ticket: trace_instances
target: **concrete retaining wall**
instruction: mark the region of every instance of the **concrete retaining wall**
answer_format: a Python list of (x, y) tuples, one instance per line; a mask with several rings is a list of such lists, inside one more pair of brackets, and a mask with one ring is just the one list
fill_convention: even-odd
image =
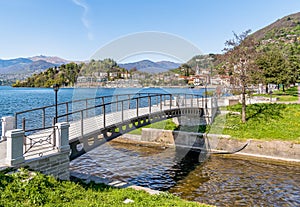
[(156, 129), (147, 128), (143, 128), (142, 130), (141, 141), (148, 142), (153, 142), (170, 145), (180, 145), (188, 147), (203, 147), (203, 143), (204, 143), (203, 139), (203, 135), (200, 133), (193, 133), (177, 131), (166, 130)]
[[(295, 143), (286, 141), (265, 141), (253, 140), (249, 140), (249, 144), (245, 149), (238, 153), (237, 154), (254, 156), (261, 157), (276, 159), (280, 159), (290, 161), (295, 161), (300, 162), (300, 144)], [(222, 138), (218, 138), (217, 141), (218, 142), (215, 149), (218, 150), (231, 151), (240, 147), (247, 142), (243, 141), (234, 139)]]
[[(286, 141), (270, 141), (248, 140), (241, 140), (233, 139), (228, 135), (219, 135), (209, 134), (207, 136), (210, 147), (214, 151), (220, 152), (225, 151), (230, 152), (240, 148), (249, 142), (248, 146), (240, 152), (235, 154), (243, 155), (259, 157), (290, 161), (295, 162), (300, 162), (300, 144), (295, 143)], [(142, 128), (142, 135), (140, 136), (135, 135), (134, 140), (135, 142), (139, 141), (144, 142), (150, 142), (173, 146), (178, 145), (184, 145), (188, 147), (194, 147), (201, 146), (201, 133), (180, 132), (176, 132), (168, 130), (164, 130), (147, 128)], [(130, 135), (124, 135), (123, 138), (130, 139)]]

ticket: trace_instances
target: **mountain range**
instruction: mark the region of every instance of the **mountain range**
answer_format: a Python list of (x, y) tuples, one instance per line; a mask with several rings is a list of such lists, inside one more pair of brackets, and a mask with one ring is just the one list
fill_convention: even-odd
[[(32, 57), (11, 59), (6, 60), (0, 59), (0, 74), (29, 74), (38, 73), (52, 67), (58, 66), (72, 62), (58, 57), (39, 55), (41, 56), (36, 56)], [(124, 68), (129, 70), (135, 68), (139, 71), (143, 72), (154, 73), (164, 72), (174, 68), (178, 68), (181, 64), (168, 61), (163, 61), (155, 62), (148, 60), (144, 60), (136, 62), (123, 64), (119, 64), (120, 67)]]
[(24, 74), (37, 73), (42, 71), (51, 67), (59, 66), (59, 65), (68, 63), (69, 61), (63, 59), (58, 57), (52, 57), (40, 55), (40, 56), (29, 57), (27, 58), (22, 58), (10, 59), (6, 60), (0, 59), (0, 74)]
[(172, 62), (170, 61), (161, 61), (155, 62), (148, 60), (142, 60), (140, 61), (131, 63), (119, 64), (119, 66), (128, 70), (135, 68), (139, 71), (143, 72), (152, 73), (156, 73), (165, 72), (171, 69), (179, 68), (178, 67), (182, 64)]

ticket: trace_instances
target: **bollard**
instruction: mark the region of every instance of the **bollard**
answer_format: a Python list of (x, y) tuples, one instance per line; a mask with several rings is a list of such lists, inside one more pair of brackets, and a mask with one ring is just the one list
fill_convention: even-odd
[(6, 136), (5, 135), (7, 131), (15, 129), (15, 125), (14, 121), (15, 121), (14, 117), (10, 116), (5, 116), (7, 117), (2, 117), (2, 135), (0, 140), (2, 141), (6, 140)]
[(23, 147), (24, 131), (21, 129), (13, 129), (15, 130), (11, 130), (7, 131), (5, 135), (7, 139), (7, 148), (6, 163), (11, 166), (22, 163), (24, 160), (23, 151)]
[(58, 123), (55, 125), (56, 129), (56, 146), (59, 152), (63, 152), (68, 151), (70, 150), (69, 141), (69, 127), (70, 127), (69, 123), (65, 122), (61, 122), (63, 123)]

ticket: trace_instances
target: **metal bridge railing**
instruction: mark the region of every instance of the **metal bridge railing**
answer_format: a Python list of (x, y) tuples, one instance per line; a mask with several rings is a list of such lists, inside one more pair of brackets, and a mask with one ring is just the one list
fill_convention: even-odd
[(51, 105), (15, 113), (15, 124), (16, 128), (21, 128), (25, 131), (46, 129), (53, 126), (53, 123), (62, 122), (72, 122), (78, 120), (82, 120), (86, 118), (101, 115), (103, 115), (103, 125), (106, 126), (106, 118), (107, 114), (115, 112), (121, 112), (121, 121), (123, 121), (125, 116), (124, 111), (135, 109), (135, 115), (138, 116), (141, 108), (149, 107), (149, 113), (158, 109), (161, 110), (166, 106), (173, 107), (176, 105), (178, 107), (184, 107), (188, 106), (193, 107), (204, 107), (206, 100), (202, 95), (179, 93), (170, 94), (164, 93), (134, 93), (132, 94), (121, 94), (91, 98), (60, 103), (58, 105), (59, 109), (58, 112), (57, 120), (52, 119), (55, 117), (54, 109), (55, 105)]
[(23, 156), (26, 158), (35, 157), (41, 157), (46, 154), (52, 152), (57, 148), (56, 143), (56, 132), (57, 128), (58, 127), (54, 126), (44, 130), (31, 130), (32, 134), (26, 135), (28, 134), (24, 134), (23, 144), (24, 146)]

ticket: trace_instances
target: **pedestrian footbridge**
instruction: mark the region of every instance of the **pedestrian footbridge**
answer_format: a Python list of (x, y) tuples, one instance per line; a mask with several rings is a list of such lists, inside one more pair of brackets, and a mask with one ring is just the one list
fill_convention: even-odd
[(205, 124), (210, 124), (217, 111), (217, 104), (216, 99), (212, 97), (208, 98), (201, 95), (182, 93), (175, 94), (163, 93), (137, 93), (133, 94), (120, 94), (109, 96), (104, 96), (93, 98), (61, 103), (56, 105), (46, 106), (16, 113), (14, 117), (2, 117), (2, 139), (0, 146), (2, 154), (13, 156), (13, 152), (3, 152), (13, 148), (9, 142), (10, 147), (6, 147), (8, 141), (5, 141), (8, 132), (14, 129), (20, 129), (17, 132), (23, 136), (22, 141), (21, 152), (24, 159), (33, 159), (36, 157), (41, 157), (63, 149), (70, 150), (69, 154), (70, 160), (74, 159), (83, 154), (106, 142), (116, 138), (137, 128), (160, 121), (176, 117), (187, 116), (199, 117)]

